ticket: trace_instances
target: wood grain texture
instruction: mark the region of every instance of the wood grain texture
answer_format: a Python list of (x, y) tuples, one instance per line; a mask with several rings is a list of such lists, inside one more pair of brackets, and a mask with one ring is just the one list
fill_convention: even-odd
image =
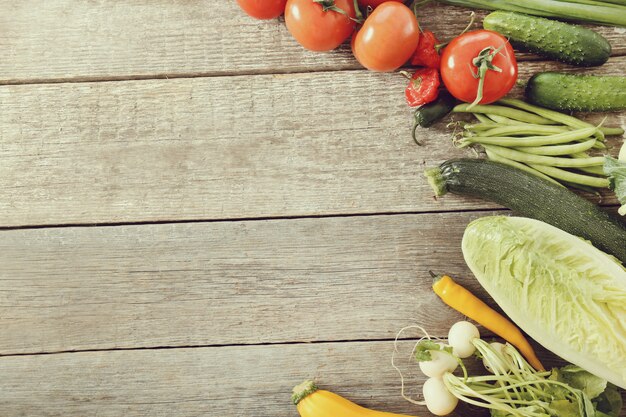
[[(0, 358), (0, 368), (3, 376), (0, 380), (0, 406), (4, 417), (33, 416), (83, 416), (116, 417), (122, 415), (129, 417), (149, 416), (153, 417), (214, 416), (235, 417), (254, 416), (298, 417), (298, 413), (289, 400), (291, 388), (305, 379), (314, 378), (325, 388), (344, 396), (366, 407), (421, 416), (430, 416), (425, 407), (415, 406), (402, 399), (399, 392), (399, 377), (389, 364), (393, 349), (392, 342), (365, 342), (361, 343), (341, 343), (187, 349), (92, 352)], [(401, 368), (408, 377), (409, 393), (419, 395), (424, 379), (414, 365), (405, 361)], [(450, 417), (471, 416), (485, 417), (489, 415), (483, 411), (461, 405)], [(399, 347), (404, 357), (408, 357), (413, 342), (405, 342)], [(626, 416), (626, 410), (622, 410), (621, 417)]]
[[(336, 51), (323, 54), (305, 51), (291, 38), (282, 21), (259, 22), (245, 15), (232, 0), (124, 0), (120, 1), (28, 0), (0, 0), (0, 48), (3, 52), (3, 58), (0, 62), (0, 83), (169, 77), (254, 73), (303, 72), (360, 68), (346, 44)], [(432, 30), (444, 41), (460, 33), (468, 22), (469, 10), (434, 4), (420, 11), (420, 21), (423, 27)], [(613, 43), (615, 55), (623, 55), (626, 51), (623, 29), (597, 27)], [(485, 16), (486, 12), (478, 11), (479, 17)], [(520, 59), (527, 59), (528, 55), (520, 55)]]
[[(451, 157), (475, 154), (467, 150), (456, 150), (451, 144), (451, 131), (444, 122), (433, 128), (420, 130), (419, 135), (426, 146), (416, 147), (410, 136), (411, 115), (404, 101), (405, 80), (397, 75), (352, 71), (348, 72), (222, 77), (168, 80), (0, 86), (0, 149), (4, 158), (0, 168), (0, 226), (157, 221), (420, 211), (437, 211), (492, 207), (486, 202), (449, 196), (436, 201), (422, 173), (425, 164), (431, 166)], [(562, 67), (529, 61), (520, 68), (522, 79), (539, 70)], [(626, 57), (619, 57), (596, 71), (603, 74), (621, 74)], [(610, 115), (605, 125), (626, 125), (624, 113)], [(600, 122), (602, 114), (589, 119)]]
[(0, 231), (0, 354), (35, 353), (75, 350), (168, 346), (183, 346), (377, 339), (393, 338), (397, 330), (413, 317), (437, 335), (445, 336), (450, 325), (461, 316), (441, 303), (430, 289), (429, 269), (450, 273), (486, 300), (490, 300), (470, 274), (459, 249), (464, 228), (474, 218), (495, 213), (465, 213), (381, 216), (79, 228), (54, 228)]

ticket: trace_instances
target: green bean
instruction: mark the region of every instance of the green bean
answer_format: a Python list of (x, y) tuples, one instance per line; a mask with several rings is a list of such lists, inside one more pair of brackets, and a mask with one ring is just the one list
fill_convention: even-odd
[[(576, 128), (584, 128), (594, 126), (589, 123), (583, 121), (572, 116), (555, 111), (536, 106), (517, 99), (511, 99), (503, 98), (496, 103), (498, 103), (510, 106), (530, 112), (555, 122)], [(601, 131), (595, 133), (600, 140), (604, 140), (604, 135)]]
[(532, 134), (541, 135), (548, 135), (561, 133), (570, 131), (567, 127), (529, 124), (525, 124), (521, 125), (513, 125), (496, 127), (480, 133), (481, 136), (497, 136), (520, 135), (528, 135)]
[(595, 189), (592, 187), (584, 185), (572, 183), (571, 182), (560, 180), (564, 183), (562, 184), (569, 186), (570, 188), (574, 188), (588, 193), (594, 194), (599, 196), (599, 192)]
[(487, 114), (487, 117), (494, 121), (494, 122), (507, 125), (518, 125), (525, 124), (525, 122), (523, 122), (511, 119), (507, 117), (496, 115), (498, 114)]
[[(606, 176), (606, 175), (602, 166), (591, 166), (587, 167), (583, 167), (577, 168), (581, 171), (595, 175)], [(587, 153), (583, 151), (584, 152), (580, 152), (569, 154), (573, 158), (590, 158), (590, 157)]]
[(579, 167), (578, 170), (583, 171), (583, 172), (595, 175), (606, 176), (606, 175), (602, 166), (590, 166), (588, 167)]
[(509, 148), (490, 145), (483, 145), (485, 149), (487, 149), (503, 157), (519, 162), (530, 164), (547, 165), (557, 167), (585, 167), (604, 164), (604, 157), (596, 157), (576, 159), (577, 158), (564, 158), (531, 154), (522, 152)]
[(553, 135), (542, 136), (516, 137), (488, 137), (476, 136), (466, 139), (473, 143), (487, 144), (510, 147), (521, 147), (534, 146), (553, 145), (566, 143), (582, 139), (586, 139), (596, 131), (596, 127), (586, 128)]
[(500, 126), (502, 126), (501, 125), (493, 123), (480, 123), (476, 124), (466, 124), (463, 128), (467, 130), (478, 131), (483, 131), (496, 128)]
[(592, 148), (596, 141), (595, 137), (584, 142), (577, 143), (573, 144), (561, 145), (546, 146), (532, 147), (518, 147), (513, 149), (531, 154), (551, 156), (564, 155), (569, 155), (578, 152), (583, 152), (587, 150)]
[(574, 158), (589, 158), (590, 156), (590, 155), (583, 151), (580, 152), (572, 153), (570, 156)]
[(609, 180), (605, 178), (601, 178), (578, 174), (565, 170), (553, 167), (542, 165), (529, 164), (529, 166), (541, 172), (554, 178), (572, 183), (599, 188), (607, 188), (609, 185)]
[(535, 114), (509, 107), (492, 105), (477, 105), (468, 110), (469, 103), (462, 103), (453, 108), (453, 112), (462, 113), (468, 112), (473, 113), (492, 114), (509, 118), (527, 123), (540, 124), (556, 124), (552, 120), (539, 116)]
[(557, 185), (562, 186), (559, 182), (544, 174), (528, 166), (518, 162), (503, 157), (495, 153), (488, 149), (485, 149), (487, 155), (489, 159), (498, 162), (511, 166), (530, 173), (536, 176), (547, 180)]
[(492, 123), (492, 120), (486, 116), (479, 113), (474, 113), (474, 115), (480, 122), (485, 123)]
[(619, 136), (624, 134), (624, 129), (620, 128), (600, 127), (599, 129), (602, 131), (605, 136)]
[(596, 141), (593, 146), (594, 149), (605, 149), (607, 148), (605, 144), (596, 137), (593, 137), (597, 140)]

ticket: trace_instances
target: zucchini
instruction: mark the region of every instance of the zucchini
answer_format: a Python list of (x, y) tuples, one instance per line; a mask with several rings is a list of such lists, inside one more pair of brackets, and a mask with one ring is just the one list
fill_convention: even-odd
[(425, 127), (429, 127), (450, 113), (458, 102), (447, 90), (442, 90), (436, 100), (417, 109), (415, 113), (415, 120), (416, 126)]
[(604, 64), (609, 58), (611, 54), (611, 45), (603, 36), (589, 29), (574, 25), (544, 18), (532, 16), (520, 13), (503, 11), (497, 11), (486, 16), (483, 22), (483, 28), (501, 33), (509, 39), (512, 45), (519, 49), (535, 53), (545, 57), (578, 66), (596, 66)]
[(500, 204), (525, 216), (545, 222), (574, 235), (590, 241), (596, 247), (614, 256), (626, 265), (626, 225), (589, 201), (564, 188), (529, 173), (501, 163), (478, 159), (456, 159), (445, 162), (438, 167), (426, 170), (425, 174), (438, 197), (448, 192), (482, 198)]
[(527, 99), (531, 102), (543, 107), (564, 111), (613, 111), (626, 109), (626, 76), (610, 76), (580, 75), (551, 72), (542, 72), (534, 75), (528, 82), (525, 93)]

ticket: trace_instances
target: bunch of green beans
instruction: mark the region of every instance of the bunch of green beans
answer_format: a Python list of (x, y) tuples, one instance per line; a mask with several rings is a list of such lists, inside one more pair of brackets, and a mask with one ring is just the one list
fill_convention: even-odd
[(624, 134), (624, 129), (617, 128), (598, 127), (569, 115), (546, 109), (515, 99), (503, 99), (492, 105), (477, 105), (468, 110), (468, 104), (460, 104), (452, 110), (458, 113), (473, 113), (479, 123), (466, 123), (459, 146), (468, 146), (474, 144), (481, 144), (489, 159), (513, 166), (560, 185), (566, 185), (592, 192), (596, 188), (608, 188), (609, 181), (603, 171), (604, 156), (590, 156), (589, 151), (606, 149), (605, 136)]

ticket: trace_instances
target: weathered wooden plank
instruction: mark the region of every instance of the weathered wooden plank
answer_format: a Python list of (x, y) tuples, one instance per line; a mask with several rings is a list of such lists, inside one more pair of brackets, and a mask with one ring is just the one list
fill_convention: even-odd
[[(404, 102), (405, 79), (397, 75), (355, 71), (343, 72), (140, 81), (6, 86), (0, 88), (0, 150), (4, 159), (0, 165), (0, 226), (155, 221), (418, 211), (433, 211), (491, 207), (486, 203), (451, 196), (435, 201), (422, 173), (424, 164), (433, 165), (451, 157), (474, 154), (453, 148), (450, 138), (452, 130), (443, 124), (419, 132), (426, 146), (416, 147), (410, 136), (411, 115)], [(626, 57), (619, 57), (597, 70), (599, 74), (621, 74)], [(538, 70), (560, 67), (532, 61), (521, 66), (522, 79)], [(611, 115), (605, 124), (624, 124), (625, 113)], [(601, 114), (591, 120), (602, 120)]]
[[(399, 377), (389, 364), (393, 348), (391, 342), (371, 342), (367, 343), (342, 343), (159, 350), (115, 351), (8, 357), (0, 357), (0, 368), (3, 376), (0, 380), (0, 407), (5, 417), (30, 416), (143, 416), (261, 416), (298, 417), (297, 413), (289, 398), (292, 387), (305, 379), (316, 378), (322, 386), (367, 407), (422, 416), (430, 416), (425, 407), (412, 405), (401, 398), (399, 391)], [(410, 393), (418, 395), (424, 379), (416, 368), (407, 364), (402, 368), (409, 375)], [(460, 405), (451, 417), (467, 415), (488, 416), (482, 411)], [(401, 345), (401, 352), (410, 351), (409, 341)]]
[[(233, 1), (208, 0), (191, 2), (183, 0), (169, 1), (140, 0), (81, 2), (69, 0), (23, 1), (1, 0), (0, 5), (0, 48), (3, 52), (3, 58), (0, 62), (0, 83), (36, 82), (40, 81), (170, 77), (185, 76), (254, 73), (297, 72), (359, 68), (347, 45), (334, 52), (323, 54), (307, 52), (293, 40), (281, 21), (259, 22), (244, 15)], [(468, 21), (469, 10), (436, 4), (424, 8), (420, 15), (420, 21), (424, 27), (435, 31), (442, 40), (449, 39), (462, 31)], [(623, 30), (614, 28), (597, 28), (613, 42), (615, 54), (621, 55), (626, 52)]]
[(0, 231), (0, 354), (33, 353), (75, 350), (165, 346), (186, 346), (301, 341), (322, 341), (390, 338), (410, 318), (416, 318), (439, 336), (446, 335), (448, 326), (460, 316), (441, 303), (430, 289), (429, 269), (450, 273), (488, 300), (465, 266), (460, 248), (463, 230), (472, 219), (493, 213), (462, 213), (180, 224), (79, 228), (54, 228)]

